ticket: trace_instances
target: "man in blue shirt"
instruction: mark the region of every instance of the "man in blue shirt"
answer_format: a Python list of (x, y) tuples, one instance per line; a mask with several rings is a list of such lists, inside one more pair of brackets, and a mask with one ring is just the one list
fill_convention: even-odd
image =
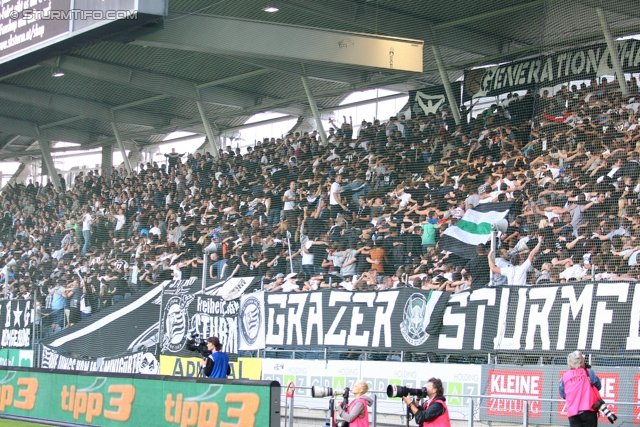
[(59, 328), (63, 327), (64, 310), (66, 299), (66, 290), (62, 283), (62, 279), (58, 279), (57, 284), (49, 291), (52, 295), (52, 300), (51, 307), (53, 311), (52, 314), (52, 331), (55, 332)]

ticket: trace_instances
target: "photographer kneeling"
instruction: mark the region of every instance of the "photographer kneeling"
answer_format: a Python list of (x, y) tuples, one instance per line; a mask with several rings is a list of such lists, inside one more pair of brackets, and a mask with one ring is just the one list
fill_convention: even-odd
[(337, 402), (336, 407), (336, 414), (349, 423), (350, 427), (370, 427), (367, 406), (372, 406), (373, 400), (364, 394), (368, 392), (368, 384), (361, 380), (356, 382), (351, 390), (355, 397), (355, 399), (351, 401), (345, 410), (342, 406), (342, 402)]
[(227, 354), (221, 351), (222, 349), (222, 345), (218, 337), (211, 337), (207, 339), (207, 348), (211, 353), (210, 355), (202, 360), (202, 365), (203, 375), (208, 378), (221, 378), (226, 379), (231, 371)]
[(409, 406), (409, 410), (414, 414), (416, 423), (422, 427), (430, 426), (445, 427), (450, 427), (451, 424), (445, 400), (442, 381), (436, 378), (430, 378), (426, 385), (427, 399), (421, 410), (411, 399), (410, 394), (403, 398), (403, 401)]

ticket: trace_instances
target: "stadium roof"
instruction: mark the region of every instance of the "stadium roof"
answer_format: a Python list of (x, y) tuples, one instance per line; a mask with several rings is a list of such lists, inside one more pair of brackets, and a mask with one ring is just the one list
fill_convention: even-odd
[[(17, 159), (41, 154), (35, 139), (44, 134), (47, 140), (76, 142), (87, 148), (115, 143), (112, 122), (116, 122), (126, 146), (132, 148), (160, 142), (168, 133), (178, 130), (205, 133), (196, 101), (200, 100), (211, 123), (221, 132), (242, 124), (256, 112), (275, 111), (297, 116), (312, 117), (300, 76), (306, 73), (320, 109), (334, 107), (353, 90), (382, 87), (403, 91), (442, 83), (431, 46), (438, 45), (450, 82), (460, 78), (464, 69), (604, 40), (595, 7), (603, 8), (613, 36), (640, 33), (640, 11), (635, 0), (600, 1), (596, 0), (481, 0), (452, 2), (443, 0), (416, 1), (374, 0), (221, 0), (169, 0), (169, 15), (160, 24), (119, 35), (0, 78), (0, 159)], [(268, 45), (257, 55), (251, 47), (283, 33), (301, 35), (311, 41), (317, 34), (312, 30), (360, 33), (424, 41), (422, 72), (343, 63), (321, 57), (304, 60), (304, 53), (292, 48), (291, 57), (282, 57), (291, 39)], [(65, 74), (63, 78), (52, 78), (52, 70), (60, 68)], [(267, 13), (262, 9), (268, 5), (278, 6), (278, 13)]]

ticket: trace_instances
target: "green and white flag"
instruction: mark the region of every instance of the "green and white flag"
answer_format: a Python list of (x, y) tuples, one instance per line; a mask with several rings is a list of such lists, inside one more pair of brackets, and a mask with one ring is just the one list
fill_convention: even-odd
[(481, 244), (485, 244), (490, 240), (491, 229), (492, 225), (505, 218), (509, 212), (513, 204), (512, 202), (497, 202), (481, 204), (467, 211), (457, 225), (452, 226), (446, 229), (441, 238), (439, 244), (439, 248), (451, 252), (464, 258), (471, 259), (477, 255), (476, 250), (477, 245)]

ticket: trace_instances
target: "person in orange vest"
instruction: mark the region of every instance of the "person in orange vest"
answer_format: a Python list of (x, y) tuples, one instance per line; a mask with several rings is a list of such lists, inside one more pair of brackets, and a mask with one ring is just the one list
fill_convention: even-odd
[(351, 390), (355, 398), (350, 402), (346, 409), (342, 408), (342, 402), (340, 401), (336, 402), (336, 415), (348, 422), (350, 427), (369, 427), (368, 406), (372, 406), (373, 400), (364, 394), (368, 392), (368, 384), (361, 380), (355, 383)]
[(409, 406), (409, 410), (414, 414), (417, 425), (423, 427), (451, 427), (449, 413), (444, 395), (443, 385), (441, 380), (437, 378), (430, 378), (426, 385), (427, 399), (422, 408), (419, 408), (417, 404), (411, 400), (411, 395), (403, 396), (403, 401)]
[(593, 371), (587, 368), (584, 357), (580, 351), (574, 351), (567, 356), (567, 364), (570, 369), (563, 374), (559, 386), (559, 393), (562, 398), (566, 400), (566, 409), (570, 427), (596, 427), (597, 423), (598, 411), (592, 408), (591, 393), (592, 384), (601, 390), (601, 383), (599, 379)]

